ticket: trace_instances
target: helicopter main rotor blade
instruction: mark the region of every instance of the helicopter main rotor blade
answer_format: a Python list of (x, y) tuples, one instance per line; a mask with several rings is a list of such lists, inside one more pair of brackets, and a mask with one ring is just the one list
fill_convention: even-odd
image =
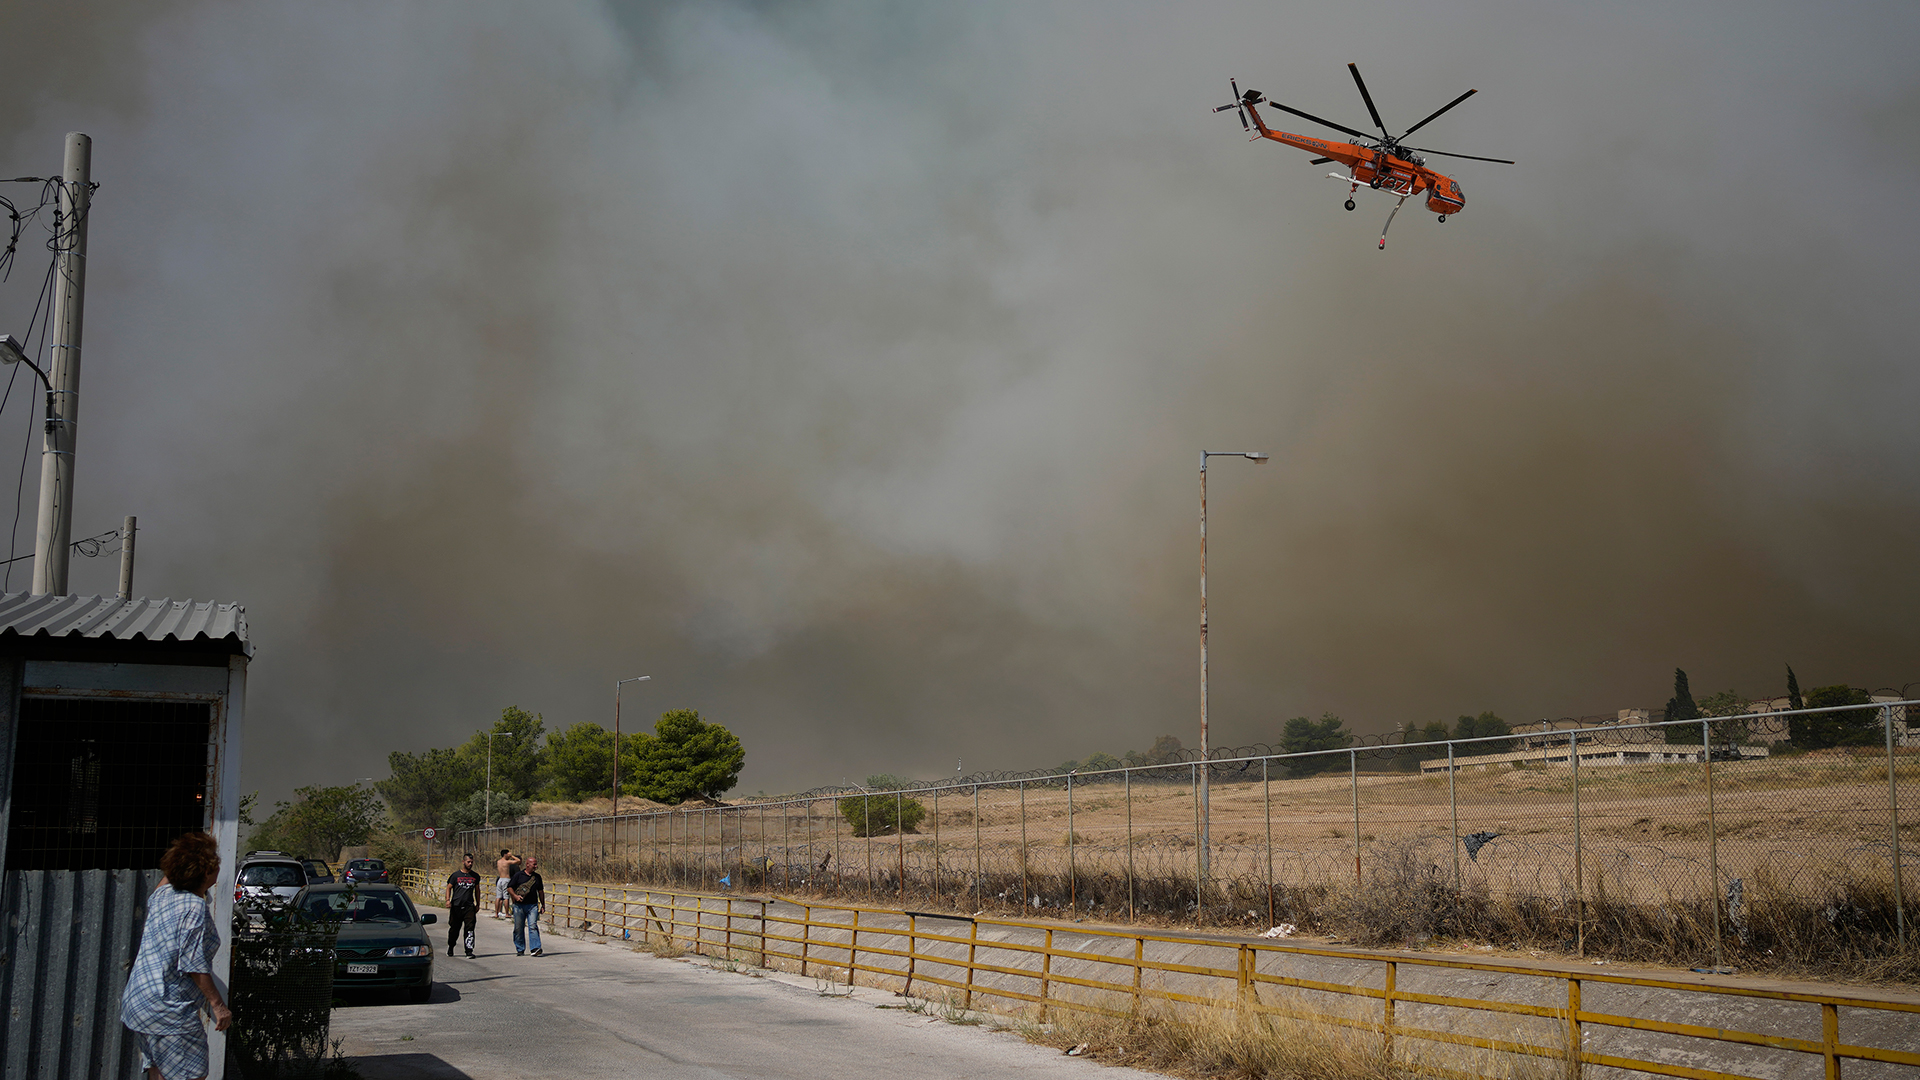
[(1384, 137), (1391, 141), (1392, 137), (1385, 127), (1378, 111), (1365, 83), (1357, 69), (1357, 64), (1349, 63), (1349, 69), (1374, 122)]
[(1496, 163), (1517, 164), (1513, 160), (1505, 159), (1500, 159), (1440, 151), (1423, 148), (1402, 146), (1401, 149), (1415, 151), (1419, 153)]
[(1477, 92), (1474, 88), (1469, 90), (1407, 130), (1400, 138), (1406, 137), (1436, 118), (1450, 110)]
[(1352, 135), (1360, 139), (1372, 141), (1375, 136), (1324, 119), (1269, 99), (1265, 104), (1297, 116), (1314, 122)]

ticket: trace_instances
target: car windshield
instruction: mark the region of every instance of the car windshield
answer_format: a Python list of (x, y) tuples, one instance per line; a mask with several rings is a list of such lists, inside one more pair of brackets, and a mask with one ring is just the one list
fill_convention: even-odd
[(378, 871), (384, 869), (384, 863), (380, 860), (356, 860), (348, 864), (350, 868), (358, 870), (369, 870)]
[(307, 914), (316, 919), (348, 921), (358, 923), (381, 923), (397, 925), (409, 925), (415, 921), (415, 914), (409, 901), (400, 893), (370, 895), (365, 893), (353, 894), (343, 891), (311, 895), (305, 905)]
[(302, 873), (297, 867), (281, 864), (258, 864), (242, 868), (240, 880), (241, 885), (272, 888), (277, 887), (299, 887), (306, 884)]

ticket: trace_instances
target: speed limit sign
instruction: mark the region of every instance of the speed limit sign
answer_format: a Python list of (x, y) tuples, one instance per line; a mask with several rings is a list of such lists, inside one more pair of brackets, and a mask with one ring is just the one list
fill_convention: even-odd
[(436, 829), (431, 827), (423, 829), (423, 838), (430, 841), (436, 838)]

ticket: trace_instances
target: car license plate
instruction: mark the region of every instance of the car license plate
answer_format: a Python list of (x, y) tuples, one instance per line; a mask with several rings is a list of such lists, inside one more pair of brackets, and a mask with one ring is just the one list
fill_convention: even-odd
[(378, 973), (378, 965), (370, 963), (350, 963), (346, 965), (348, 974), (364, 974), (369, 975)]

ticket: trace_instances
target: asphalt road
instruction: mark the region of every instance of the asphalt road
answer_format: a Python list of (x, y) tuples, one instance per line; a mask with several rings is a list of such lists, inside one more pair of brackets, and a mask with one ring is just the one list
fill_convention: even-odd
[(379, 998), (347, 1003), (333, 1011), (332, 1033), (368, 1080), (538, 1080), (545, 1077), (646, 1077), (667, 1080), (824, 1080), (961, 1080), (965, 1078), (1098, 1075), (1101, 1080), (1147, 1080), (1156, 1074), (1112, 1068), (1026, 1043), (1015, 1034), (949, 1023), (899, 1008), (903, 1000), (873, 988), (823, 997), (821, 984), (784, 973), (760, 977), (710, 968), (703, 960), (666, 960), (622, 947), (547, 934), (543, 957), (513, 955), (509, 924), (483, 917), (478, 926), (479, 960), (446, 957), (442, 911), (434, 995), (422, 1006)]

